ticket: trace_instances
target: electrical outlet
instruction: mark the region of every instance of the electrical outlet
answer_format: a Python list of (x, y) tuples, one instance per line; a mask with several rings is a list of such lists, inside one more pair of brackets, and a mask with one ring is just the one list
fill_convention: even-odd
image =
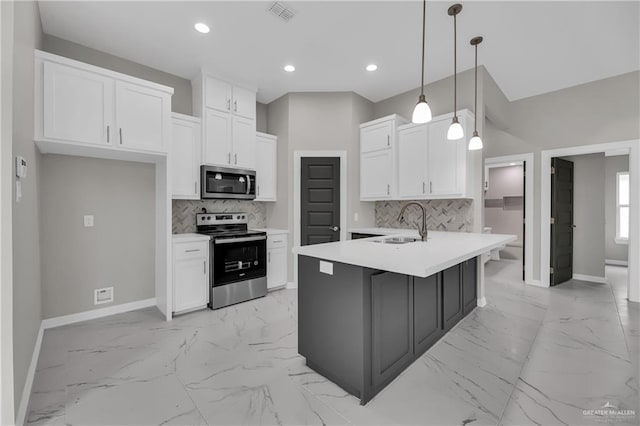
[(84, 227), (93, 227), (94, 225), (94, 216), (92, 215), (85, 215), (84, 218)]
[(114, 287), (107, 287), (109, 288), (94, 289), (94, 305), (108, 303), (113, 302), (114, 292)]

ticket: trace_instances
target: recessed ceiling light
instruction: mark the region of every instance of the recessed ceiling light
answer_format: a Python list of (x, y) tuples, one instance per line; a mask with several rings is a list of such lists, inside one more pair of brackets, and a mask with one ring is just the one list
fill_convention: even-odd
[(366, 66), (366, 70), (370, 72), (376, 71), (378, 68), (379, 67), (375, 64), (370, 64)]
[(205, 34), (210, 32), (210, 30), (209, 26), (203, 23), (196, 23), (194, 26), (194, 27), (198, 32), (203, 33)]
[(284, 68), (285, 71), (288, 72), (293, 72), (295, 71), (295, 67), (292, 65), (285, 65)]

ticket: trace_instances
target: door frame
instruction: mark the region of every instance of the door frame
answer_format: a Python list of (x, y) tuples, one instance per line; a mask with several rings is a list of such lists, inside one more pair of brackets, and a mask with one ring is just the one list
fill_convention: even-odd
[[(485, 167), (485, 171), (491, 168), (508, 166), (512, 163), (526, 163), (526, 173), (524, 193), (525, 197), (525, 232), (524, 237), (525, 241), (524, 248), (525, 276), (525, 283), (531, 285), (537, 285), (533, 278), (533, 260), (534, 216), (534, 192), (535, 172), (534, 153), (526, 153), (514, 155), (485, 158), (484, 163)], [(484, 189), (482, 198), (484, 201)], [(485, 182), (487, 177), (485, 172)]]
[(637, 218), (630, 221), (628, 252), (628, 271), (627, 296), (630, 301), (640, 302), (640, 221), (636, 219), (640, 217), (640, 139), (572, 147), (541, 151), (541, 181), (540, 226), (540, 275), (542, 287), (550, 287), (549, 269), (550, 265), (550, 239), (551, 225), (550, 221), (551, 209), (551, 158), (556, 157), (570, 156), (599, 153), (604, 153), (612, 151), (629, 154), (630, 194), (630, 218)]
[[(300, 218), (301, 208), (300, 204), (301, 200), (300, 192), (301, 188), (301, 158), (306, 157), (339, 157), (340, 161), (340, 242), (347, 239), (347, 150), (326, 151), (322, 150), (306, 151), (299, 151), (295, 150), (293, 154), (293, 173), (294, 177), (293, 198), (293, 247), (300, 247), (301, 229), (300, 231), (301, 222)], [(294, 260), (293, 271), (294, 275), (293, 279), (294, 287), (297, 288), (298, 284), (298, 259), (296, 254), (294, 254)]]

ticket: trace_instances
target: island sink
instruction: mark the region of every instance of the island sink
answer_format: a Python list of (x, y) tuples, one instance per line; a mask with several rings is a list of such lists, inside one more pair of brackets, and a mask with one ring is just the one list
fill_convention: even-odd
[(388, 237), (386, 238), (374, 240), (370, 241), (376, 243), (391, 244), (405, 244), (420, 241), (419, 239), (411, 237)]

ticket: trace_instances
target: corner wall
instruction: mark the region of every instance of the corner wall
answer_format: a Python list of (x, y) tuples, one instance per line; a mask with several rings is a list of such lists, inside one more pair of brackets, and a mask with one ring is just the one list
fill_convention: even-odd
[(605, 157), (605, 220), (606, 224), (605, 235), (605, 259), (626, 262), (628, 261), (628, 244), (618, 244), (615, 242), (616, 234), (616, 223), (617, 207), (616, 209), (617, 198), (616, 194), (617, 190), (617, 172), (629, 172), (629, 155), (623, 155), (619, 156), (613, 156)]
[[(16, 412), (21, 400), (27, 374), (42, 319), (41, 306), (41, 293), (40, 224), (39, 220), (40, 206), (39, 198), (40, 190), (40, 168), (41, 156), (33, 142), (34, 116), (34, 49), (40, 49), (42, 42), (42, 31), (38, 7), (36, 1), (14, 2), (14, 13), (13, 112), (13, 154), (24, 156), (28, 165), (28, 173), (26, 178), (21, 178), (22, 198), (20, 202), (15, 203), (15, 192), (13, 197), (13, 304), (14, 390)], [(15, 175), (13, 185), (15, 190)]]

